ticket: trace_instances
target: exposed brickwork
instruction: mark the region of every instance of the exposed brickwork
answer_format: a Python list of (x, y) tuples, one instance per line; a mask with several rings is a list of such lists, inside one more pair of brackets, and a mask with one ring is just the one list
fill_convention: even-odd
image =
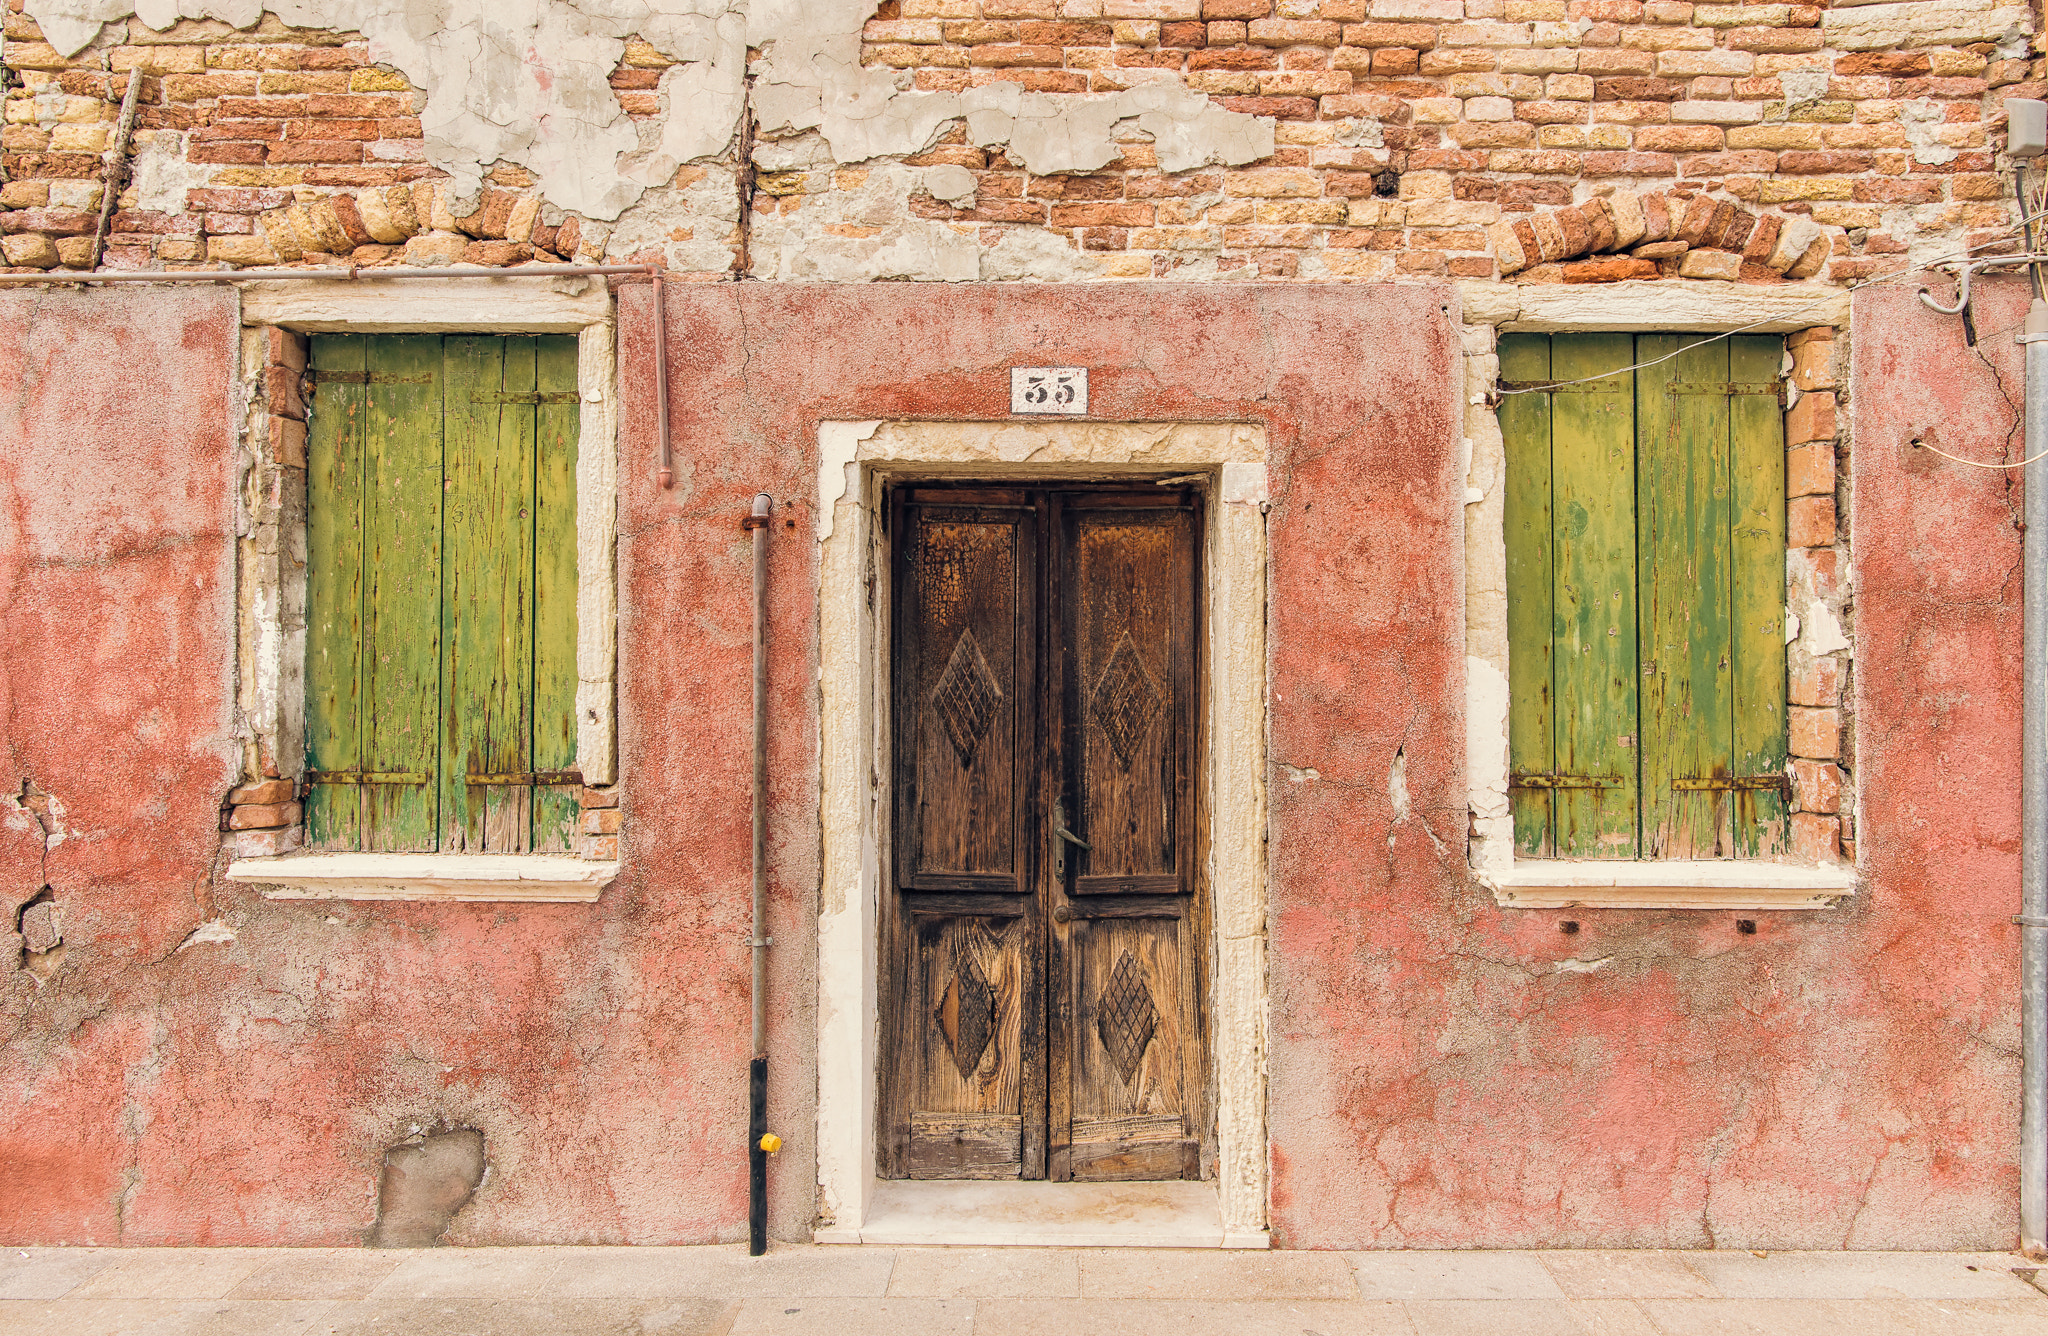
[[(1848, 636), (1853, 602), (1840, 574), (1850, 563), (1845, 526), (1838, 528), (1838, 493), (1846, 488), (1847, 445), (1841, 439), (1836, 399), (1840, 388), (1836, 331), (1827, 326), (1797, 332), (1786, 339), (1792, 365), (1788, 378), (1795, 399), (1786, 414), (1788, 537), (1788, 612), (1803, 621), (1788, 648), (1788, 738), (1794, 809), (1790, 832), (1791, 853), (1806, 861), (1854, 860), (1853, 721), (1847, 684), (1852, 668)], [(1822, 618), (1834, 622), (1831, 628), (1805, 624)]]
[(623, 828), (623, 814), (619, 807), (619, 791), (615, 788), (587, 788), (583, 789), (581, 797), (582, 811), (580, 824), (581, 854), (587, 860), (615, 860), (619, 858), (620, 833)]
[[(1584, 283), (1667, 276), (1767, 283), (1812, 275), (1846, 283), (1900, 271), (1915, 240), (1985, 241), (2012, 219), (1996, 161), (2001, 97), (2042, 92), (2041, 61), (2002, 37), (1927, 48), (1902, 27), (1893, 50), (1831, 50), (1822, 6), (1695, 4), (1680, 0), (1038, 0), (905, 0), (883, 5), (864, 31), (863, 61), (914, 88), (948, 91), (1001, 82), (1057, 97), (1105, 93), (1156, 80), (1176, 80), (1230, 108), (1277, 119), (1277, 152), (1248, 167), (1162, 174), (1146, 135), (1129, 132), (1112, 167), (1087, 174), (1035, 177), (999, 148), (975, 147), (957, 122), (906, 166), (958, 166), (974, 174), (974, 195), (943, 202), (915, 188), (879, 216), (871, 203), (835, 208), (869, 186), (866, 167), (761, 172), (752, 197), (757, 214), (811, 218), (821, 236), (858, 239), (899, 218), (946, 222), (993, 246), (1015, 228), (1039, 229), (1065, 239), (1093, 276), (1385, 279), (1410, 275)], [(10, 0), (4, 60), (21, 82), (7, 96), (0, 248), (11, 268), (77, 267), (88, 253), (98, 165), (128, 69), (146, 70), (138, 140), (182, 134), (185, 159), (209, 178), (175, 209), (142, 209), (128, 190), (104, 262), (111, 267), (320, 263), (513, 264), (535, 258), (665, 259), (659, 247), (607, 255), (608, 228), (562, 214), (536, 195), (524, 171), (501, 165), (481, 199), (450, 200), (434, 187), (419, 118), (426, 99), (351, 34), (285, 28), (271, 15), (249, 31), (190, 20), (158, 34), (135, 21), (66, 61)], [(663, 53), (634, 40), (609, 80), (624, 113), (642, 123), (662, 118)], [(1631, 240), (1631, 198), (1643, 204), (1644, 230)], [(705, 277), (724, 270), (698, 253)]]

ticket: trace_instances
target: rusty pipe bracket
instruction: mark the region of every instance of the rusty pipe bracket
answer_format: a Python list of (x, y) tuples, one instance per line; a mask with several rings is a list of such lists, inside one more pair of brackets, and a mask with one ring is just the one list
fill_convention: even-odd
[(770, 521), (770, 512), (772, 508), (772, 498), (766, 492), (755, 495), (751, 511), (740, 520), (743, 531), (749, 531), (767, 526)]
[(2018, 926), (2040, 929), (2048, 928), (2048, 917), (2025, 914), (2011, 916), (2010, 922)]

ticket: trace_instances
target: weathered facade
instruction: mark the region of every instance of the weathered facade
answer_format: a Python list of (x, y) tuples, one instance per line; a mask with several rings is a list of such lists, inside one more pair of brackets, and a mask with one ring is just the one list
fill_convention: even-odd
[[(808, 5), (157, 4), (8, 0), (0, 210), (0, 471), (10, 523), (0, 531), (0, 889), (8, 904), (0, 1237), (17, 1243), (692, 1242), (736, 1238), (746, 1218), (751, 559), (740, 517), (770, 494), (768, 763), (770, 1223), (777, 1237), (860, 1242), (959, 1228), (960, 1177), (1193, 1178), (1146, 1240), (1284, 1246), (2009, 1247), (2018, 1203), (2019, 492), (2019, 458), (2021, 278), (1979, 279), (1966, 322), (1920, 301), (1946, 261), (2025, 247), (2001, 101), (2047, 90), (2037, 9), (1978, 0), (1809, 6), (1601, 0), (927, 0)], [(1134, 516), (1163, 481), (1190, 517), (1180, 677), (1142, 643), (1054, 672), (1082, 597), (1055, 556), (1013, 610), (1016, 675), (987, 632), (924, 656), (951, 675), (912, 689), (898, 600), (941, 569), (904, 564), (906, 490), (956, 528), (1070, 504)], [(1176, 885), (1117, 867), (1058, 777), (1099, 729), (1110, 785), (1168, 737)], [(908, 720), (928, 697), (948, 732), (965, 831), (1015, 821), (1001, 888), (969, 835), (936, 881), (896, 872)], [(909, 1028), (992, 1102), (917, 1125), (1007, 1150), (924, 1152), (888, 1109)], [(1171, 1016), (1133, 923), (1172, 920), (1187, 966), (1177, 1132), (1145, 1131)], [(890, 944), (897, 916), (957, 916), (978, 960), (924, 979)], [(1114, 1152), (1087, 1153), (1064, 1107), (1094, 1046)], [(1046, 749), (1008, 792), (973, 767), (989, 728)], [(1041, 413), (1012, 379), (1035, 368), (1087, 373), (1067, 412)], [(464, 684), (482, 640), (513, 647), (489, 709)], [(1086, 941), (1137, 943), (1072, 984), (1043, 982)], [(1073, 1240), (1097, 1238), (1083, 1186), (1051, 1183)], [(1693, 721), (1733, 715), (1734, 754), (1691, 754)], [(134, 270), (231, 282), (64, 285)], [(532, 264), (614, 266), (612, 275), (517, 275)], [(1051, 517), (1016, 552), (1067, 551)], [(378, 277), (459, 265), (506, 277)]]

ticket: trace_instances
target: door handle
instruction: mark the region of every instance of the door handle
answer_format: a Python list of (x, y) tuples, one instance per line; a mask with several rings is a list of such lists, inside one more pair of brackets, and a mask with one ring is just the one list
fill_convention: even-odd
[(1067, 845), (1071, 844), (1083, 849), (1090, 849), (1091, 845), (1074, 834), (1066, 827), (1063, 801), (1056, 799), (1053, 809), (1052, 832), (1056, 839), (1053, 848), (1053, 862), (1055, 878), (1064, 884), (1067, 870)]

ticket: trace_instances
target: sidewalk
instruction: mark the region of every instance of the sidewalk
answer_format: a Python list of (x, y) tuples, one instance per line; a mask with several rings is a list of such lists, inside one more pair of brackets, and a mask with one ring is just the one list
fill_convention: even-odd
[(418, 1336), (752, 1336), (756, 1333), (826, 1333), (830, 1336), (1560, 1336), (1693, 1336), (1696, 1332), (1788, 1336), (2048, 1336), (2048, 1295), (2028, 1282), (2032, 1267), (2013, 1254), (1661, 1252), (1467, 1252), (1343, 1253), (1111, 1250), (782, 1247), (750, 1260), (739, 1247), (669, 1248), (554, 1247), (377, 1251), (328, 1249), (6, 1249), (0, 1252), (0, 1336), (323, 1336), (372, 1332)]

